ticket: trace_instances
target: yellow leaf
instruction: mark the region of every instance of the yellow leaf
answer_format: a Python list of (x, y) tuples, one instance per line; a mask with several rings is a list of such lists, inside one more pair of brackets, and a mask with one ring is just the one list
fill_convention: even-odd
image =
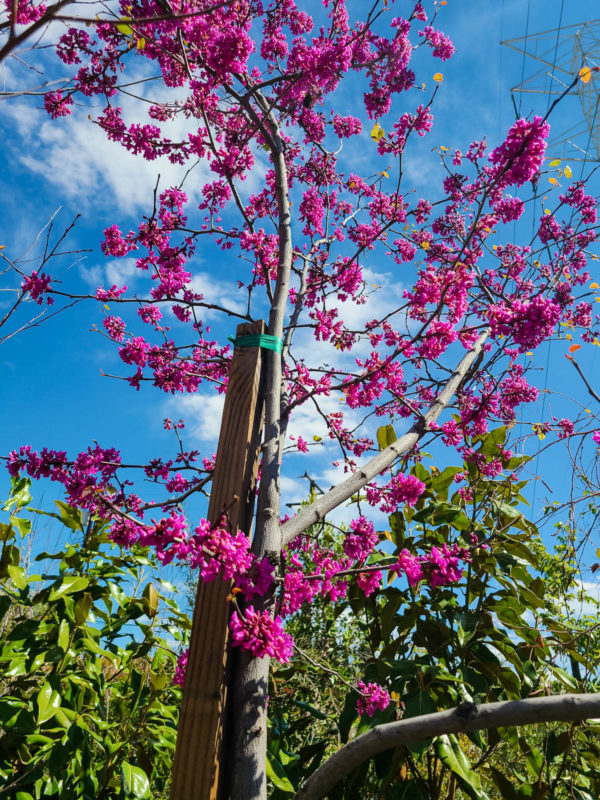
[(388, 172), (384, 170), (384, 171), (381, 172), (381, 175), (384, 177), (389, 178), (389, 176)]
[(427, 251), (429, 249), (430, 245), (430, 243), (426, 240), (421, 243), (421, 247), (425, 250)]
[(130, 25), (124, 23), (120, 23), (116, 25), (116, 29), (120, 32), (125, 35), (133, 35), (133, 30)]
[(107, 310), (111, 310), (110, 309), (108, 304), (103, 304), (105, 309)]
[(321, 437), (317, 435), (313, 435), (313, 441), (318, 442), (322, 441), (322, 437)]
[(587, 83), (590, 81), (592, 74), (590, 67), (585, 66), (580, 69), (578, 74), (580, 78), (583, 83)]
[(440, 83), (443, 82), (443, 74), (439, 72), (438, 72), (433, 75), (433, 79), (436, 83)]
[(377, 429), (377, 440), (380, 451), (384, 450), (396, 441), (396, 435), (392, 425), (385, 425), (387, 426), (382, 426)]
[(528, 356), (533, 356), (533, 351), (529, 351), (525, 354)]
[(5, 245), (0, 245), (0, 250), (5, 249)]
[(445, 151), (449, 151), (450, 148), (446, 146), (440, 146), (440, 150)]
[(564, 169), (564, 174), (566, 178), (570, 179), (572, 176), (572, 171), (570, 167), (569, 166), (565, 166)]
[(554, 177), (550, 177), (549, 179), (549, 183), (553, 184), (557, 184), (558, 182), (558, 180)]
[(351, 189), (355, 187), (355, 183), (354, 181), (350, 181), (348, 185)]
[(376, 142), (380, 141), (385, 135), (385, 132), (378, 122), (376, 122), (373, 127), (370, 134), (372, 139)]
[(137, 40), (136, 46), (138, 50), (141, 50), (145, 48), (146, 43), (145, 39), (142, 37)]
[(586, 408), (585, 410), (584, 408), (585, 413), (590, 414), (591, 414), (591, 410)]
[(590, 288), (592, 289), (596, 289), (599, 288), (599, 284), (596, 282), (594, 282), (590, 284)]
[(549, 215), (551, 213), (550, 209), (544, 209), (544, 214)]
[(570, 341), (572, 340), (572, 334), (569, 333), (568, 335), (567, 333), (565, 338)]
[(549, 165), (551, 167), (555, 167), (560, 165), (561, 161), (561, 159), (555, 159), (551, 161)]

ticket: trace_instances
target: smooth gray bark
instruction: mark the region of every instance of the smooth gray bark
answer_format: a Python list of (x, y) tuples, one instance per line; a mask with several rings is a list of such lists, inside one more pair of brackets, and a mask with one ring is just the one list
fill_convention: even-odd
[[(245, 650), (240, 656), (233, 685), (234, 715), (234, 759), (231, 800), (266, 800), (267, 792), (266, 765), (267, 733), (266, 704), (270, 658), (251, 658)], [(267, 556), (276, 564), (281, 552), (280, 511), (280, 462), (282, 441), (281, 424), (282, 355), (267, 349), (264, 354), (264, 380), (265, 418), (260, 484), (252, 549), (258, 557)], [(278, 208), (279, 259), (277, 276), (267, 331), (269, 335), (282, 338), (284, 321), (288, 297), (292, 258), (291, 220), (283, 142), (275, 119), (261, 95), (257, 99), (266, 114), (266, 123), (269, 128), (273, 163), (275, 171)], [(257, 610), (268, 609), (274, 599), (270, 595), (255, 602)]]
[(294, 796), (294, 800), (320, 800), (345, 776), (366, 760), (384, 751), (412, 742), (420, 741), (442, 735), (509, 726), (561, 721), (580, 721), (600, 716), (600, 694), (574, 694), (568, 695), (491, 703), (477, 706), (468, 702), (452, 710), (412, 718), (378, 726), (348, 743), (319, 767)]

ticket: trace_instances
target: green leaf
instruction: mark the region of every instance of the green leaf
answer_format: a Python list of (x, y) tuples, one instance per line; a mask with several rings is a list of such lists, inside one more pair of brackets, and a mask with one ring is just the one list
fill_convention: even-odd
[(125, 35), (133, 35), (134, 32), (131, 26), (125, 23), (120, 23), (116, 25), (116, 29), (121, 33)]
[(18, 518), (11, 515), (11, 520), (12, 526), (18, 530), (22, 538), (24, 538), (31, 533), (32, 523), (30, 519)]
[(266, 771), (267, 777), (271, 780), (275, 787), (287, 793), (295, 793), (294, 787), (287, 776), (283, 767), (279, 761), (271, 754), (267, 752), (266, 765)]
[(74, 531), (83, 531), (82, 519), (80, 510), (72, 507), (61, 501), (54, 501), (59, 510), (61, 520), (65, 526)]
[(315, 717), (322, 720), (327, 718), (328, 715), (306, 702), (293, 700), (292, 703), (296, 706), (308, 712)]
[(86, 588), (89, 584), (89, 580), (87, 578), (80, 576), (68, 576), (64, 578), (59, 586), (51, 591), (48, 597), (48, 602), (53, 602), (62, 597), (76, 592)]
[(69, 641), (70, 635), (70, 628), (68, 623), (66, 619), (63, 619), (59, 625), (58, 636), (57, 641), (59, 646), (65, 653), (68, 648)]
[(349, 733), (352, 725), (358, 716), (357, 706), (357, 702), (359, 698), (358, 692), (351, 690), (346, 697), (345, 703), (338, 722), (338, 727), (341, 740), (344, 744), (348, 739)]
[(27, 580), (25, 570), (21, 567), (13, 565), (9, 565), (7, 568), (7, 572), (10, 579), (13, 584), (17, 589), (22, 590), (27, 586)]
[(435, 740), (435, 746), (436, 752), (442, 763), (454, 773), (460, 786), (466, 794), (474, 800), (488, 800), (487, 794), (483, 791), (479, 775), (471, 770), (469, 761), (464, 754), (455, 735), (442, 735)]
[(127, 800), (151, 800), (152, 796), (149, 780), (144, 770), (127, 762), (123, 762), (121, 768), (121, 784)]
[(88, 618), (93, 602), (91, 594), (86, 592), (76, 601), (74, 609), (75, 621), (77, 625), (82, 625)]
[(377, 441), (381, 452), (396, 441), (397, 439), (394, 429), (392, 425), (385, 425), (387, 426), (382, 426), (377, 429)]
[(49, 683), (45, 682), (40, 689), (37, 696), (36, 701), (38, 708), (37, 724), (40, 725), (52, 718), (55, 714), (60, 705), (60, 695), (51, 687)]
[(144, 604), (144, 612), (150, 617), (155, 616), (158, 608), (159, 600), (159, 596), (151, 582), (149, 582), (144, 589), (142, 596)]
[(25, 477), (19, 478), (12, 478), (12, 488), (10, 496), (4, 506), (4, 511), (9, 511), (14, 507), (15, 511), (27, 505), (32, 499), (30, 492), (31, 480)]

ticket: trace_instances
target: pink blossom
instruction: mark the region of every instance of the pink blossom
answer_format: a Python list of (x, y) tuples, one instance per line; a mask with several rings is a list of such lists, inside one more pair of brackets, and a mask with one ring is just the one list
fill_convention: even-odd
[[(39, 305), (43, 304), (44, 295), (50, 291), (50, 285), (51, 279), (49, 275), (40, 273), (34, 270), (31, 275), (25, 277), (21, 284), (21, 288), (23, 292), (28, 292), (31, 298)], [(47, 297), (46, 301), (49, 305), (53, 303), (53, 297)]]
[(44, 107), (52, 119), (56, 119), (62, 117), (70, 115), (72, 112), (70, 107), (73, 103), (73, 99), (71, 94), (63, 95), (62, 91), (56, 91), (54, 92), (49, 92), (44, 95)]
[(378, 684), (374, 683), (365, 684), (363, 681), (358, 681), (357, 688), (361, 695), (357, 702), (357, 710), (360, 715), (364, 715), (373, 716), (378, 711), (382, 711), (386, 709), (390, 702), (390, 696), (387, 690)]
[(540, 116), (535, 116), (532, 121), (521, 119), (517, 120), (509, 130), (506, 140), (490, 154), (489, 159), (496, 166), (495, 175), (506, 185), (513, 184), (519, 186), (532, 179), (537, 173), (542, 165), (550, 126)]
[(185, 649), (179, 656), (177, 660), (177, 664), (175, 672), (173, 679), (173, 683), (183, 688), (186, 674), (189, 651), (189, 649)]
[(273, 618), (266, 612), (256, 612), (253, 606), (249, 606), (243, 611), (243, 616), (236, 610), (233, 614), (230, 621), (230, 627), (233, 645), (249, 650), (253, 656), (258, 658), (269, 657), (275, 658), (282, 663), (288, 663), (293, 653), (293, 641), (290, 635), (283, 630), (280, 617)]

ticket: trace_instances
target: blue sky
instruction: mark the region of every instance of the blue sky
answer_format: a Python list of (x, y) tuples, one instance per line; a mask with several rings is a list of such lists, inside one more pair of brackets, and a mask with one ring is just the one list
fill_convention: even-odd
[[(102, 324), (102, 306), (90, 303), (76, 306), (40, 326), (10, 338), (0, 348), (0, 362), (4, 375), (1, 406), (5, 423), (0, 430), (0, 455), (22, 444), (64, 449), (73, 455), (96, 440), (100, 445), (121, 447), (124, 460), (137, 462), (173, 452), (174, 438), (163, 430), (162, 417), (187, 418), (187, 444), (209, 455), (214, 450), (221, 399), (207, 388), (195, 396), (171, 398), (144, 384), (138, 394), (124, 382), (105, 377), (101, 373), (126, 374), (114, 348), (91, 328)], [(99, 250), (103, 229), (117, 221), (126, 231), (151, 210), (153, 186), (160, 171), (162, 188), (179, 182), (182, 172), (166, 163), (149, 163), (129, 155), (90, 124), (83, 108), (74, 117), (50, 122), (37, 97), (19, 97), (0, 101), (0, 126), (5, 167), (0, 177), (0, 200), (4, 250), (11, 258), (27, 249), (53, 213), (58, 233), (79, 213), (81, 217), (68, 240), (68, 250), (91, 250), (86, 253), (66, 255), (49, 272), (75, 291), (94, 291), (98, 284), (124, 283), (136, 288), (133, 260), (107, 260)], [(450, 0), (440, 13), (437, 25), (452, 38), (458, 51), (451, 61), (442, 64), (419, 51), (415, 61), (426, 77), (441, 69), (445, 77), (434, 106), (435, 130), (410, 150), (406, 163), (406, 182), (430, 200), (439, 196), (439, 160), (430, 150), (440, 145), (466, 150), (470, 141), (486, 137), (492, 147), (501, 140), (515, 117), (509, 89), (537, 67), (498, 42), (525, 34), (528, 22), (529, 33), (583, 21), (586, 11), (560, 0), (480, 0)], [(564, 357), (568, 343), (556, 342), (540, 348), (536, 384), (572, 394), (587, 407), (585, 389)], [(201, 291), (237, 305), (245, 298), (235, 287), (235, 266), (206, 247), (195, 261)], [(296, 477), (307, 467), (324, 487), (336, 478), (323, 454), (293, 464), (283, 480), (286, 499), (300, 499), (307, 485)], [(559, 448), (540, 455), (535, 471), (546, 476), (560, 498), (568, 487), (569, 475)], [(373, 296), (369, 317), (373, 317), (389, 292), (401, 293), (402, 285), (386, 266), (372, 275), (383, 291)], [(550, 120), (558, 132), (580, 111), (574, 99), (558, 109)], [(292, 425), (307, 438), (320, 431), (314, 413), (302, 412)], [(591, 379), (598, 373), (598, 348), (586, 347), (577, 356)], [(0, 75), (8, 91), (26, 76), (29, 87), (34, 79), (10, 63)], [(547, 95), (523, 96), (522, 114), (546, 112)], [(573, 414), (569, 403), (556, 395), (545, 399), (545, 410), (559, 417)], [(208, 319), (222, 344), (233, 331), (233, 324)], [(206, 173), (202, 167), (191, 176), (185, 187), (195, 197)], [(248, 192), (260, 185), (265, 164), (258, 167)], [(49, 77), (60, 78), (69, 69), (54, 65)], [(539, 418), (539, 410), (527, 409), (525, 420)], [(406, 111), (417, 105), (413, 97), (406, 100)], [(548, 153), (552, 158), (564, 155), (557, 149)], [(536, 509), (544, 492), (536, 491)], [(54, 489), (44, 487), (47, 500)], [(575, 177), (579, 166), (570, 161)], [(7, 483), (0, 474), (0, 488)]]

